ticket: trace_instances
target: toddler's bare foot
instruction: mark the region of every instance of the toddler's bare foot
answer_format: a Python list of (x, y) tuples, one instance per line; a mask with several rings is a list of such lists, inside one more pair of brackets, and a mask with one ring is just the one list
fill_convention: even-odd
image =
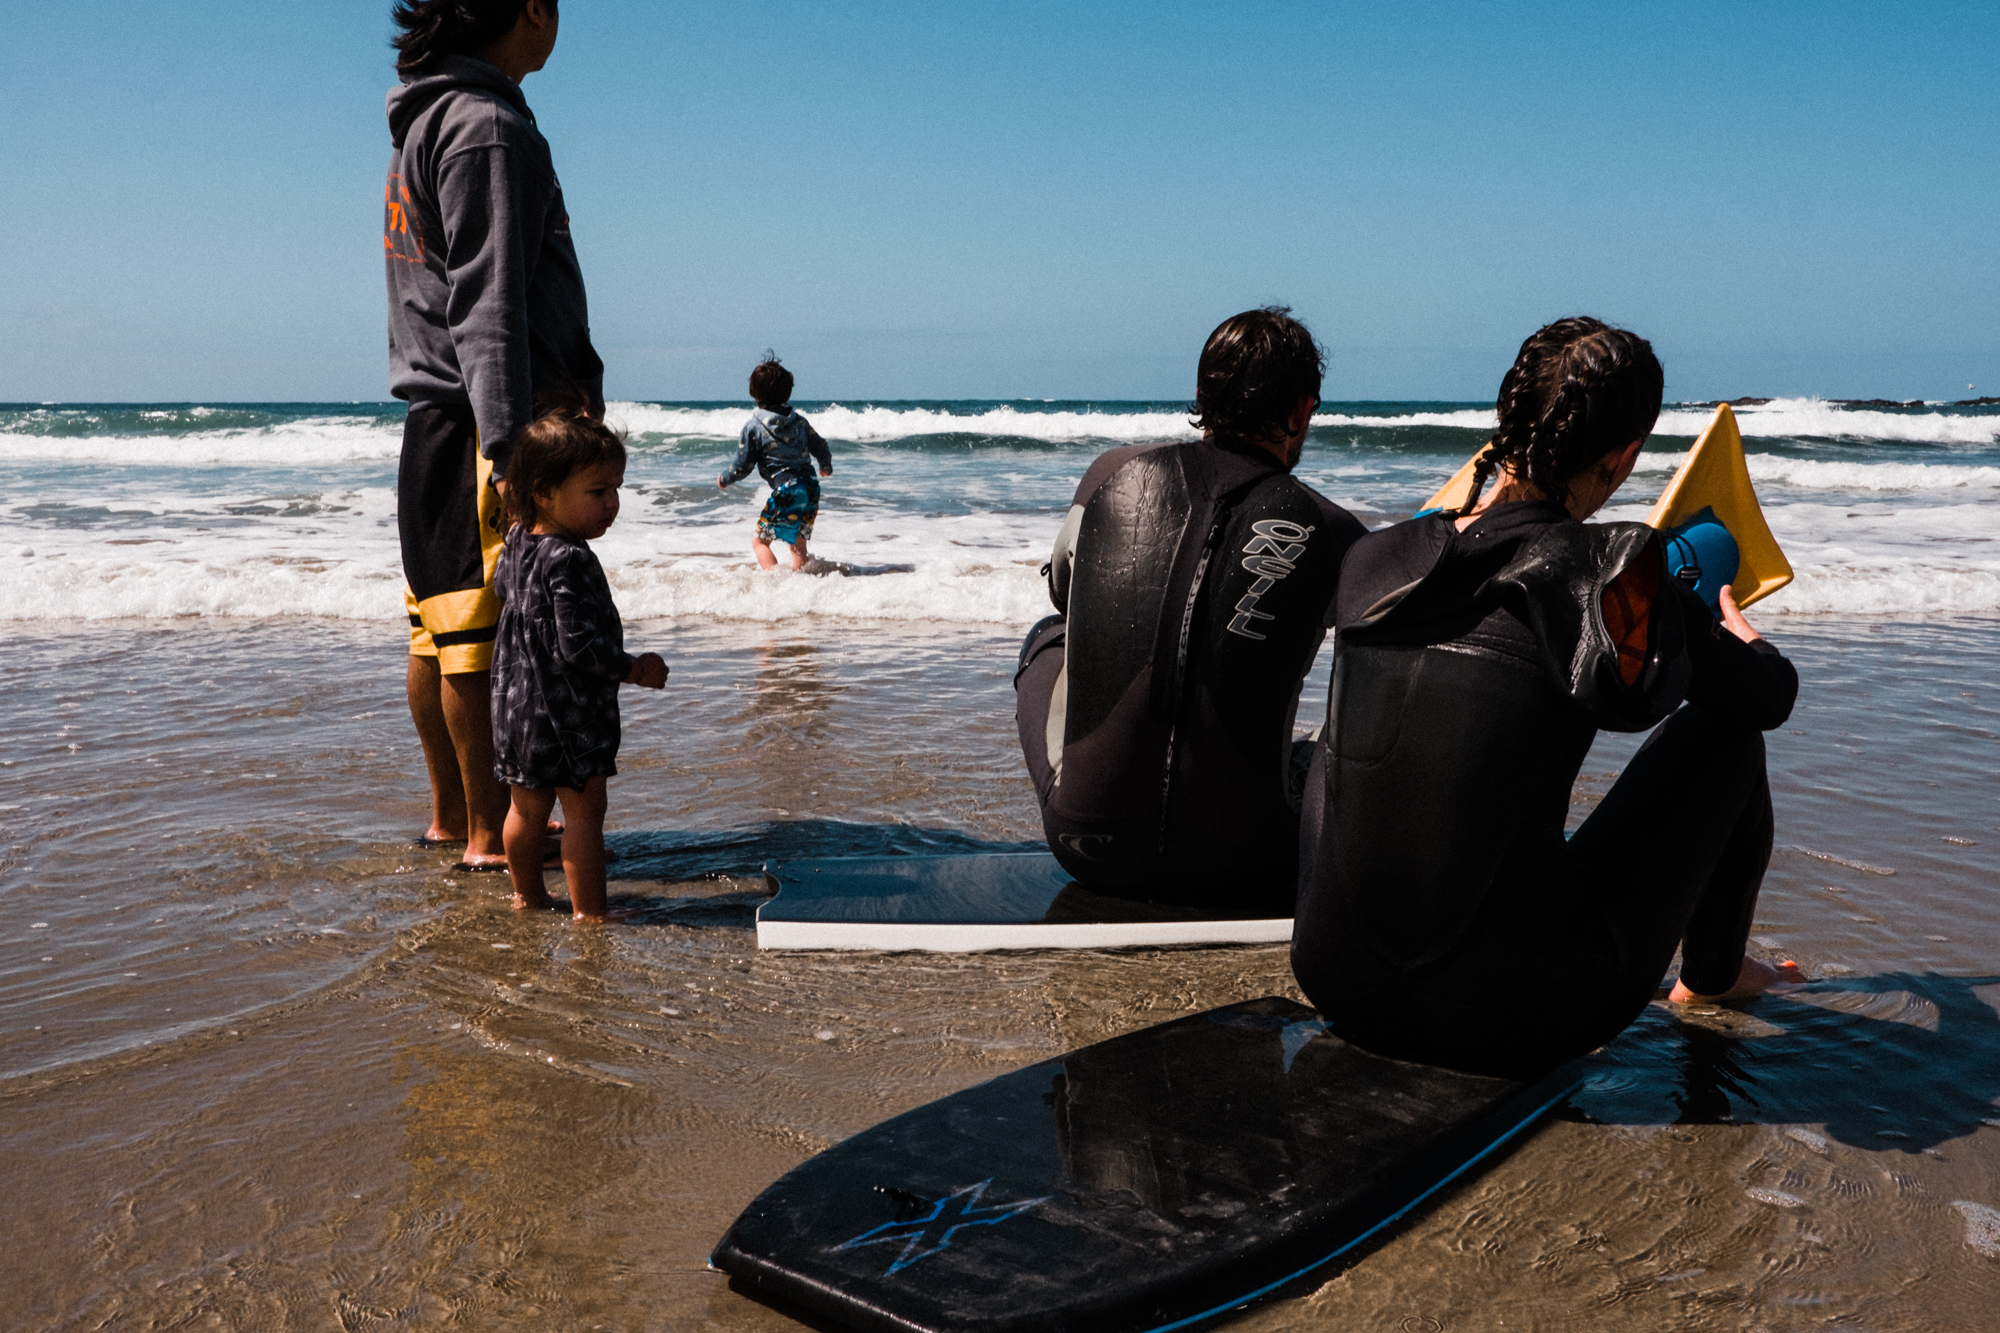
[(608, 915), (604, 913), (591, 914), (579, 911), (573, 914), (573, 921), (581, 923), (604, 924), (608, 922)]
[(517, 889), (510, 902), (514, 910), (548, 910), (556, 905), (546, 892), (538, 890), (532, 893), (525, 893)]
[(1677, 980), (1668, 997), (1670, 1002), (1683, 1004), (1753, 998), (1768, 993), (1782, 993), (1811, 982), (1795, 962), (1788, 960), (1780, 964), (1774, 964), (1745, 955), (1735, 983), (1725, 992), (1713, 995), (1703, 995), (1693, 992), (1682, 981)]

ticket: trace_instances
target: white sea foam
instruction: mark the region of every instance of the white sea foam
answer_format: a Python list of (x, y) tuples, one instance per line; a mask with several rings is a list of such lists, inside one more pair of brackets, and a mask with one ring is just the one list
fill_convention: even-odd
[(265, 427), (194, 432), (185, 434), (64, 436), (0, 432), (0, 463), (104, 463), (145, 467), (276, 466), (305, 468), (396, 459), (400, 450), (401, 428), (382, 426), (370, 417), (321, 417), (284, 421)]
[(971, 562), (884, 573), (817, 576), (757, 570), (746, 561), (720, 568), (706, 560), (623, 566), (613, 572), (611, 580), (623, 614), (630, 618), (652, 617), (773, 623), (810, 615), (858, 619), (1025, 626), (1050, 612), (1047, 591), (1036, 569), (1026, 564), (991, 566)]
[[(398, 427), (373, 415), (327, 415), (276, 421), (270, 425), (178, 433), (77, 435), (45, 433), (31, 417), (0, 433), (0, 462), (91, 462), (145, 466), (306, 466), (394, 460), (401, 441)], [(850, 406), (836, 403), (808, 413), (821, 434), (835, 441), (866, 443), (945, 435), (965, 435), (1057, 443), (1170, 441), (1196, 438), (1184, 412), (1032, 411), (1005, 404), (966, 413), (919, 406)], [(2000, 444), (2000, 415), (1957, 415), (1940, 411), (1901, 413), (1845, 408), (1817, 400), (1795, 399), (1736, 409), (1739, 424), (1748, 439), (1784, 438), (1978, 445)], [(607, 417), (646, 443), (648, 436), (663, 441), (734, 441), (748, 413), (746, 407), (698, 408), (623, 401), (609, 404)], [(1429, 427), (1484, 432), (1495, 425), (1490, 408), (1381, 415), (1330, 412), (1314, 416), (1315, 427), (1360, 430)], [(1659, 418), (1656, 435), (1692, 437), (1707, 425), (1710, 409), (1670, 408)], [(148, 423), (215, 416), (219, 408), (134, 413)]]
[[(1965, 415), (1943, 411), (1897, 412), (1847, 407), (1817, 399), (1777, 399), (1765, 405), (1732, 408), (1740, 431), (1746, 439), (1816, 439), (1902, 443), (1989, 445), (2000, 443), (2000, 415)], [(1436, 427), (1491, 432), (1497, 424), (1493, 409), (1481, 408), (1388, 415), (1324, 413), (1313, 417), (1314, 426), (1376, 428)], [(1695, 438), (1711, 423), (1715, 408), (1667, 406), (1653, 429), (1656, 436)]]
[[(639, 432), (622, 520), (597, 546), (628, 616), (765, 622), (801, 616), (1024, 626), (1049, 609), (1037, 572), (1092, 445), (1191, 436), (1180, 414), (971, 406), (828, 408), (812, 415), (836, 445), (837, 467), (814, 541), (815, 554), (879, 572), (819, 578), (754, 572), (747, 547), (763, 489), (754, 482), (718, 495), (711, 477), (746, 414), (739, 408), (698, 409), (619, 403), (611, 414)], [(390, 416), (328, 412), (256, 426), (256, 409), (183, 409), (42, 417), (24, 412), (0, 436), (0, 620), (44, 621), (128, 617), (308, 615), (397, 622), (403, 611), (392, 474), (400, 436)], [(1797, 571), (1796, 581), (1761, 606), (1769, 613), (2000, 613), (2000, 469), (1991, 450), (1964, 449), (1962, 462), (1906, 461), (1908, 453), (1864, 442), (1775, 452), (1752, 446), (1750, 466), (1773, 529)], [(1491, 413), (1469, 410), (1396, 416), (1322, 415), (1341, 435), (1310, 449), (1298, 475), (1338, 502), (1378, 516), (1405, 512), (1448, 474), (1459, 448), (1369, 448), (1370, 427), (1487, 428)], [(1742, 411), (1745, 421), (1882, 418), (1905, 423), (1939, 415), (1854, 412), (1805, 401)], [(1604, 518), (1643, 519), (1650, 499), (1685, 453), (1647, 454), (1641, 484)], [(940, 433), (1001, 444), (994, 451), (896, 446), (897, 439)], [(1058, 446), (1004, 448), (1006, 439)]]
[[(769, 622), (805, 615), (1023, 627), (1050, 609), (1037, 569), (1058, 522), (1055, 510), (1037, 519), (1015, 514), (921, 515), (861, 510), (823, 516), (815, 553), (882, 573), (819, 577), (759, 573), (750, 566), (748, 547), (754, 504), (706, 518), (636, 510), (596, 545), (627, 617)], [(270, 520), (221, 531), (162, 526), (141, 539), (92, 529), (41, 529), (32, 534), (33, 557), (20, 557), (10, 536), (0, 586), (0, 620), (62, 620), (125, 617), (308, 615), (395, 622), (401, 614), (402, 578), (394, 528), (374, 505), (357, 505), (350, 513), (285, 524)], [(2000, 613), (2000, 550), (1987, 505), (1934, 506), (1913, 511), (1880, 502), (1859, 508), (1801, 503), (1768, 508), (1773, 529), (1796, 569), (1796, 581), (1760, 605), (1763, 613), (1980, 614)], [(1642, 518), (1644, 506), (1621, 506), (1604, 518)]]
[[(1025, 411), (1004, 404), (974, 413), (957, 413), (922, 407), (850, 407), (835, 403), (805, 413), (818, 433), (831, 440), (878, 442), (924, 436), (962, 434), (1059, 442), (1095, 440), (1128, 442), (1198, 438), (1184, 414), (1151, 412)], [(608, 403), (607, 420), (637, 435), (735, 440), (748, 416), (748, 408), (686, 408), (631, 402)]]
[[(404, 578), (393, 556), (388, 560), (209, 552), (185, 554), (150, 549), (145, 556), (55, 552), (15, 558), (0, 588), (0, 621), (60, 621), (132, 618), (305, 616), (401, 623)], [(965, 562), (897, 572), (821, 577), (755, 570), (746, 553), (741, 560), (664, 559), (607, 565), (621, 611), (628, 619), (661, 618), (772, 623), (807, 615), (940, 623), (1026, 625), (1049, 611), (1046, 591), (1035, 569), (1025, 565), (996, 566)]]
[[(1880, 499), (1837, 505), (1807, 501), (1763, 506), (1773, 534), (1794, 568), (1794, 581), (1758, 605), (1765, 614), (1990, 614), (2000, 611), (2000, 534), (1992, 505), (1976, 503), (1908, 505)], [(1610, 506), (1598, 516), (1605, 521), (1643, 521), (1650, 505), (1634, 504)]]
[(1495, 413), (1492, 409), (1482, 408), (1394, 415), (1354, 415), (1334, 413), (1315, 414), (1311, 423), (1316, 427), (1406, 428), (1411, 427), (1439, 427), (1491, 432), (1497, 425)]
[[(2000, 415), (1963, 415), (1943, 411), (1901, 412), (1845, 407), (1819, 399), (1775, 399), (1766, 405), (1732, 408), (1741, 432), (1746, 438), (1786, 438), (1877, 441), (1886, 442), (1990, 445), (2000, 441)], [(1655, 435), (1696, 437), (1710, 422), (1715, 409), (1668, 407), (1655, 425)]]
[[(1991, 496), (2000, 491), (2000, 467), (1926, 463), (1839, 461), (1804, 459), (1747, 451), (1745, 456), (1753, 482), (1763, 485), (1780, 485), (1796, 489), (1834, 491), (1983, 492)], [(1635, 474), (1669, 476), (1687, 461), (1688, 452), (1643, 454)]]

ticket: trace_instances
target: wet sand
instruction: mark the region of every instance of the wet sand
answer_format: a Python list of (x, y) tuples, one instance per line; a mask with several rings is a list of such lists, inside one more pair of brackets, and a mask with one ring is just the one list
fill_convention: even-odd
[[(790, 1329), (792, 1321), (736, 1295), (702, 1261), (737, 1210), (785, 1168), (886, 1116), (1038, 1058), (1216, 1003), (1293, 990), (1283, 947), (957, 957), (756, 953), (751, 922), (766, 856), (1010, 846), (1037, 834), (1010, 720), (1014, 636), (890, 626), (632, 628), (675, 665), (664, 696), (627, 691), (624, 772), (611, 788), (612, 897), (634, 920), (597, 931), (507, 909), (504, 878), (451, 873), (451, 854), (409, 847), (426, 811), (394, 639), (347, 624), (301, 621), (246, 625), (149, 622), (9, 633), (9, 731), (0, 741), (0, 1107), (0, 1162), (13, 1185), (0, 1302), (20, 1328)], [(1562, 1117), (1329, 1280), (1232, 1323), (1248, 1329), (1983, 1328), (2000, 1288), (2000, 1021), (2000, 623), (1773, 619), (1766, 626), (1805, 674), (1800, 711), (1770, 742), (1780, 844), (1759, 909), (1756, 947), (1824, 978), (1805, 992), (1738, 1010), (1653, 1011), (1608, 1051)], [(1606, 738), (1578, 790), (1579, 815), (1637, 741)]]

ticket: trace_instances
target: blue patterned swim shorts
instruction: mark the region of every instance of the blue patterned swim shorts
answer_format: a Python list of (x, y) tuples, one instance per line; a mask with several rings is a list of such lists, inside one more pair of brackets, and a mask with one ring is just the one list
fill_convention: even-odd
[(758, 520), (756, 530), (758, 538), (766, 542), (777, 541), (788, 545), (810, 540), (818, 507), (820, 492), (817, 480), (809, 477), (789, 480), (773, 490)]

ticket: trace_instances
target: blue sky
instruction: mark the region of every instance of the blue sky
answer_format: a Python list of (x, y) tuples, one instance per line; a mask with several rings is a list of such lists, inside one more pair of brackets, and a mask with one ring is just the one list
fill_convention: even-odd
[[(759, 350), (775, 346), (799, 374), (799, 397), (1186, 397), (1200, 340), (1227, 313), (1271, 300), (1291, 303), (1331, 351), (1328, 398), (1490, 398), (1519, 340), (1548, 318), (1593, 312), (1654, 339), (1674, 398), (1758, 393), (1947, 398), (2000, 391), (2000, 5), (1788, 4), (793, 3), (566, 1), (556, 56), (525, 84), (562, 174), (613, 397), (734, 398)], [(10, 8), (0, 62), (0, 159), (16, 219), (0, 261), (0, 400), (375, 399), (386, 396), (379, 233), (391, 59), (386, 1), (74, 2)]]

